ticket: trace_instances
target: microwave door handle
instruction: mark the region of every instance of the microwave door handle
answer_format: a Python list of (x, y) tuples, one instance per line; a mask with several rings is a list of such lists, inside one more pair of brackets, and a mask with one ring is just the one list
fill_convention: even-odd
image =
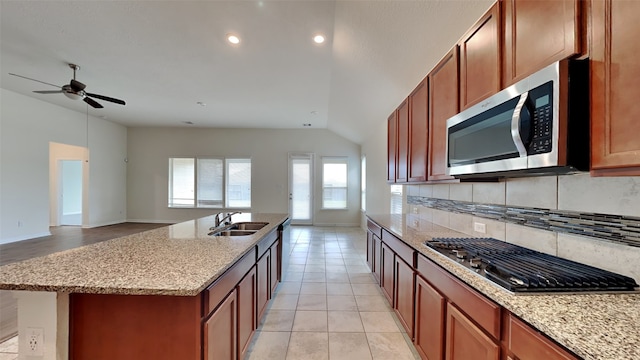
[(521, 93), (520, 99), (517, 104), (514, 110), (511, 123), (511, 132), (512, 138), (520, 157), (527, 157), (527, 150), (521, 138), (520, 133), (520, 121), (523, 107), (524, 107), (528, 97), (528, 92)]

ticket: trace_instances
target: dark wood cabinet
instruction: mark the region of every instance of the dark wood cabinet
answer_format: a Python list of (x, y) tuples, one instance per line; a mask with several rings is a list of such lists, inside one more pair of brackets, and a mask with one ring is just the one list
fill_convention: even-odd
[(504, 349), (507, 359), (518, 360), (535, 360), (539, 359), (552, 360), (576, 360), (580, 358), (570, 353), (549, 339), (543, 334), (511, 314), (507, 314), (504, 319), (505, 324), (503, 338)]
[(373, 244), (373, 273), (374, 277), (378, 283), (378, 284), (382, 284), (382, 263), (381, 259), (382, 247), (382, 243), (380, 238), (374, 234), (372, 242)]
[(395, 265), (394, 252), (383, 242), (381, 245), (380, 261), (381, 263), (381, 281), (380, 283), (383, 293), (389, 302), (393, 307), (394, 281), (394, 269)]
[(463, 110), (485, 98), (498, 92), (501, 84), (501, 35), (500, 3), (496, 2), (464, 36), (459, 43), (460, 55), (460, 110)]
[(446, 327), (446, 341), (445, 360), (466, 360), (470, 359), (487, 360), (500, 360), (500, 347), (493, 339), (488, 336), (465, 315), (450, 303), (447, 304)]
[(396, 183), (397, 151), (398, 135), (397, 112), (395, 111), (388, 117), (387, 136), (387, 173), (387, 182), (392, 183)]
[(581, 23), (581, 0), (503, 0), (503, 9), (504, 43), (503, 49), (504, 55), (504, 87), (514, 83), (542, 68), (554, 62), (580, 53), (582, 44), (581, 37), (582, 30)]
[(414, 326), (414, 272), (413, 267), (409, 265), (397, 254), (395, 257), (395, 280), (394, 305), (394, 310), (410, 338), (413, 338)]
[(237, 351), (240, 359), (244, 358), (249, 346), (257, 325), (258, 320), (256, 314), (256, 286), (257, 282), (255, 265), (238, 285), (236, 290), (237, 294), (238, 309), (237, 313), (238, 341), (238, 347)]
[(366, 259), (368, 267), (370, 268), (373, 273), (374, 271), (374, 249), (373, 234), (371, 231), (367, 231), (366, 255)]
[(278, 253), (278, 249), (280, 242), (276, 241), (271, 247), (270, 256), (271, 254), (270, 261), (270, 282), (271, 286), (269, 296), (271, 300), (271, 295), (275, 290), (280, 281), (278, 274), (278, 270), (279, 266), (281, 260)]
[(409, 137), (409, 107), (408, 100), (406, 100), (397, 108), (397, 130), (398, 134), (397, 141), (396, 179), (396, 183), (407, 183), (408, 165), (408, 161), (409, 157), (408, 153)]
[(640, 63), (637, 58), (640, 48), (637, 39), (640, 28), (637, 17), (640, 12), (640, 2), (628, 1), (593, 0), (591, 4), (591, 47), (590, 61), (591, 75), (591, 142), (592, 148), (591, 157), (592, 175), (640, 175), (640, 142), (637, 135), (640, 131), (640, 111), (637, 106), (639, 92), (636, 79), (640, 78)]
[(408, 182), (425, 182), (427, 178), (428, 135), (428, 80), (426, 77), (409, 96), (408, 100), (409, 108), (409, 128), (408, 151), (408, 178)]
[(204, 343), (204, 358), (208, 360), (236, 360), (237, 356), (237, 302), (236, 291), (232, 291), (205, 322), (203, 331)]
[(414, 344), (421, 358), (428, 360), (443, 360), (444, 348), (446, 299), (441, 295), (420, 276), (416, 274), (415, 307)]
[(257, 262), (257, 290), (256, 297), (257, 305), (258, 319), (261, 319), (263, 315), (271, 293), (271, 285), (269, 280), (270, 272), (271, 257), (270, 253), (270, 249), (268, 249)]
[(459, 108), (458, 91), (458, 47), (456, 46), (444, 57), (428, 75), (428, 90), (429, 102), (428, 101), (429, 142), (428, 180), (448, 180), (454, 178), (446, 174), (447, 165), (446, 156), (446, 120), (450, 117), (458, 113)]

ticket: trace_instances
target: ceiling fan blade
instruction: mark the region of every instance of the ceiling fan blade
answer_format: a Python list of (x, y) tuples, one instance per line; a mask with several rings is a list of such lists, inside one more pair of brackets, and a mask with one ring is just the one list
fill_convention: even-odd
[(45, 94), (64, 93), (63, 92), (62, 90), (51, 90), (49, 91), (33, 91), (34, 93)]
[(90, 98), (85, 96), (83, 99), (83, 101), (95, 108), (103, 108), (103, 106), (101, 104)]
[(52, 86), (59, 88), (61, 88), (61, 86), (56, 85), (42, 81), (34, 79), (20, 75), (12, 73), (9, 73), (9, 75), (11, 75), (29, 80), (38, 82), (44, 84)]
[(97, 94), (90, 93), (86, 93), (87, 96), (95, 97), (96, 98), (107, 101), (123, 105), (126, 105), (125, 101), (109, 97)]
[(69, 84), (72, 90), (74, 90), (74, 92), (79, 92), (83, 90), (86, 86), (86, 85), (74, 79), (71, 79), (70, 84)]

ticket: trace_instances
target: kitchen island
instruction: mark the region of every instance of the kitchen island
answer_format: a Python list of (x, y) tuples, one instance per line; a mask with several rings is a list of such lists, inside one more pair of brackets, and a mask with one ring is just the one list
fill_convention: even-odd
[[(465, 234), (434, 224), (416, 215), (367, 215), (374, 224), (369, 226), (369, 235), (374, 234), (382, 244), (382, 251), (394, 246), (395, 239), (401, 242), (399, 249), (408, 248), (415, 256), (417, 278), (425, 278), (430, 287), (446, 283), (441, 280), (441, 273), (455, 279), (447, 284), (460, 283), (471, 291), (462, 290), (457, 285), (453, 285), (458, 291), (470, 296), (476, 294), (483, 299), (483, 309), (494, 310), (496, 315), (479, 334), (489, 334), (489, 344), (499, 349), (495, 355), (503, 359), (574, 359), (572, 355), (553, 357), (563, 352), (559, 350), (551, 355), (533, 352), (534, 356), (514, 356), (509, 353), (513, 348), (514, 341), (527, 340), (526, 350), (539, 349), (533, 346), (529, 338), (515, 338), (513, 331), (524, 329), (521, 320), (532, 327), (527, 335), (552, 339), (550, 347), (556, 343), (585, 359), (613, 360), (624, 359), (640, 359), (640, 293), (618, 294), (600, 294), (596, 293), (515, 295), (458, 263), (424, 245), (424, 241), (439, 238), (470, 237)], [(463, 299), (452, 297), (448, 300), (454, 312), (459, 308), (470, 316), (476, 313), (487, 318), (488, 311), (477, 313), (477, 302), (466, 308), (468, 298)], [(395, 287), (395, 305), (402, 304), (400, 296), (401, 290)], [(410, 255), (406, 256), (398, 251), (396, 258), (410, 263)], [(399, 271), (403, 268), (396, 265), (395, 280), (401, 285)], [(483, 325), (483, 318), (474, 319), (476, 324)], [(438, 289), (445, 296), (451, 289)], [(416, 314), (419, 310), (418, 295), (416, 295)], [(419, 331), (415, 330), (416, 340), (421, 336)], [(419, 288), (420, 281), (416, 280), (416, 294)], [(381, 273), (383, 291), (386, 284)], [(420, 322), (420, 314), (415, 315), (416, 322)], [(484, 358), (480, 353), (473, 358)], [(420, 347), (419, 341), (415, 340), (416, 347)], [(373, 271), (380, 271), (379, 267), (374, 267)], [(513, 325), (522, 326), (515, 330)], [(428, 324), (433, 324), (432, 316)], [(422, 264), (426, 270), (421, 272)], [(424, 334), (428, 329), (421, 329)]]
[[(0, 289), (17, 291), (21, 359), (33, 329), (42, 329), (44, 345), (41, 349), (44, 359), (139, 359), (143, 358), (164, 359), (207, 359), (208, 354), (243, 351), (250, 339), (273, 289), (280, 279), (283, 242), (288, 214), (233, 214), (231, 222), (266, 223), (264, 227), (249, 236), (209, 236), (210, 228), (215, 225), (214, 216), (210, 216), (0, 267)], [(228, 331), (221, 333), (228, 326)]]

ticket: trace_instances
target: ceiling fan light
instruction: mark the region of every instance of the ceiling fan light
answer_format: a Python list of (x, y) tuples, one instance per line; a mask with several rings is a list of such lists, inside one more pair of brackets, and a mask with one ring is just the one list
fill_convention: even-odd
[(74, 100), (78, 100), (83, 98), (83, 96), (76, 93), (70, 92), (64, 91), (66, 92), (63, 92), (65, 96), (69, 98), (70, 99)]

